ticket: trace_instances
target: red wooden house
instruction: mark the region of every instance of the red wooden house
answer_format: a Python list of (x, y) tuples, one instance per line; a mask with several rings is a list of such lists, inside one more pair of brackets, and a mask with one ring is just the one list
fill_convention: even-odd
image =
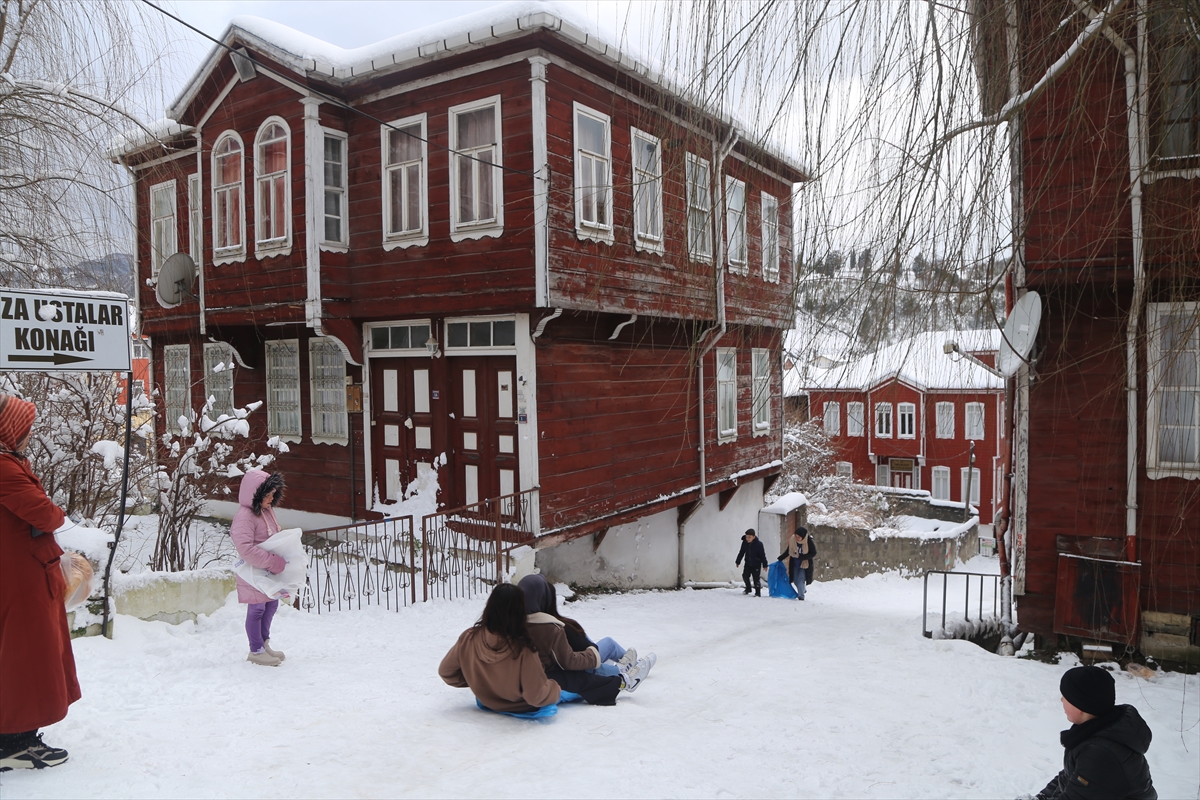
[(981, 524), (990, 525), (999, 514), (1002, 494), (999, 482), (1009, 445), (1004, 427), (1004, 381), (960, 356), (944, 354), (943, 342), (956, 340), (962, 350), (993, 366), (1000, 333), (981, 331), (922, 333), (842, 365), (824, 368), (800, 363), (785, 378), (785, 397), (806, 393), (811, 417), (821, 417), (825, 432), (837, 450), (837, 473), (863, 483), (929, 491), (933, 500), (961, 503), (970, 491), (970, 503), (978, 509)]
[[(166, 419), (214, 394), (221, 409), (263, 398), (266, 412), (252, 417), (256, 437), (279, 436), (291, 446), (279, 463), (290, 479), (289, 505), (344, 518), (369, 518), (389, 511), (414, 484), (436, 477), (439, 507), (455, 508), (515, 492), (536, 492), (536, 531), (543, 545), (656, 519), (671, 519), (669, 557), (691, 513), (703, 506), (703, 526), (732, 530), (753, 526), (762, 493), (781, 467), (780, 337), (792, 320), (791, 194), (803, 171), (726, 118), (706, 112), (645, 67), (545, 7), (526, 3), (492, 9), (351, 52), (264, 20), (238, 17), (172, 107), (162, 136), (130, 142), (119, 156), (136, 178), (142, 330), (152, 335)], [(190, 253), (200, 269), (194, 294), (169, 307), (151, 289), (163, 259), (178, 249)], [(675, 583), (675, 562), (659, 571)]]
[[(1194, 8), (1156, 0), (1129, 0), (1105, 16), (1103, 3), (999, 2), (977, 3), (984, 111), (1041, 85), (1010, 123), (1014, 156), (1014, 243), (1010, 298), (1036, 289), (1044, 303), (1033, 363), (1014, 378), (1013, 574), (1021, 627), (1043, 636), (1068, 635), (1139, 647), (1165, 643), (1178, 655), (1197, 645), (1197, 616), (1200, 612), (1200, 45)], [(1060, 71), (1050, 67), (1075, 44), (1077, 52)]]

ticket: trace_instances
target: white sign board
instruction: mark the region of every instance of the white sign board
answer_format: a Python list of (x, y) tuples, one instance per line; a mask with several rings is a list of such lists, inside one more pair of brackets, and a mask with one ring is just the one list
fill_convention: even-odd
[(67, 290), (16, 290), (0, 288), (0, 371), (131, 371), (131, 341), (128, 297), (112, 292), (78, 292)]

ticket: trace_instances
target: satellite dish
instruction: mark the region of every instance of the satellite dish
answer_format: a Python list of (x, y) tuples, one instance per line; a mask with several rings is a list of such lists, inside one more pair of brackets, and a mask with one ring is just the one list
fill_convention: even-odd
[(1005, 324), (997, 358), (997, 368), (1006, 377), (1012, 377), (1022, 364), (1026, 363), (1036, 338), (1040, 322), (1041, 310), (1041, 302), (1039, 294), (1033, 290), (1017, 300)]
[(156, 291), (161, 302), (169, 306), (175, 306), (182, 302), (185, 297), (193, 297), (192, 288), (196, 275), (196, 269), (194, 261), (187, 253), (179, 252), (166, 259), (159, 271)]

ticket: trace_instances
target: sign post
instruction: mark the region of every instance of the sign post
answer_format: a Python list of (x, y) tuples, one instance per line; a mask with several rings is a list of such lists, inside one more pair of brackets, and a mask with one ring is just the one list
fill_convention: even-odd
[(111, 569), (125, 520), (130, 451), (133, 384), (129, 298), (122, 294), (110, 292), (83, 292), (68, 290), (16, 290), (0, 288), (0, 370), (51, 372), (76, 371), (126, 373), (126, 422), (122, 482), (117, 526), (104, 574), (104, 598), (103, 635), (110, 638), (109, 618)]

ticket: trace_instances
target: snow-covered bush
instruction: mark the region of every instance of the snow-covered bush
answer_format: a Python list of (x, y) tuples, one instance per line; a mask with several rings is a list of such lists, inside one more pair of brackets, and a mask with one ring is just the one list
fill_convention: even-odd
[[(27, 452), (33, 469), (51, 498), (68, 513), (94, 522), (97, 526), (114, 525), (119, 508), (124, 455), (125, 419), (125, 394), (111, 373), (29, 373), (0, 374), (0, 390), (35, 403), (38, 410)], [(146, 453), (145, 441), (151, 434), (150, 401), (140, 392), (134, 399), (127, 507), (143, 502), (151, 488), (152, 464)]]
[[(192, 548), (189, 539), (192, 523), (202, 511), (207, 500), (231, 494), (230, 479), (239, 477), (252, 468), (264, 468), (276, 458), (272, 453), (256, 454), (247, 417), (263, 404), (259, 401), (234, 410), (234, 415), (221, 414), (215, 420), (210, 418), (215, 398), (210, 396), (197, 418), (201, 421), (197, 430), (186, 417), (166, 422), (156, 477), (158, 496), (159, 530), (151, 565), (154, 570), (177, 571), (201, 567), (205, 556), (204, 548)], [(265, 444), (268, 449), (286, 453), (287, 445), (273, 436)]]
[(848, 477), (836, 475), (837, 449), (825, 432), (822, 419), (818, 417), (802, 423), (790, 422), (785, 426), (783, 468), (779, 479), (772, 488), (771, 498), (793, 491), (802, 492), (810, 501), (809, 520), (823, 524), (848, 528), (873, 528), (888, 524), (890, 511), (886, 498), (871, 487), (853, 481)]

